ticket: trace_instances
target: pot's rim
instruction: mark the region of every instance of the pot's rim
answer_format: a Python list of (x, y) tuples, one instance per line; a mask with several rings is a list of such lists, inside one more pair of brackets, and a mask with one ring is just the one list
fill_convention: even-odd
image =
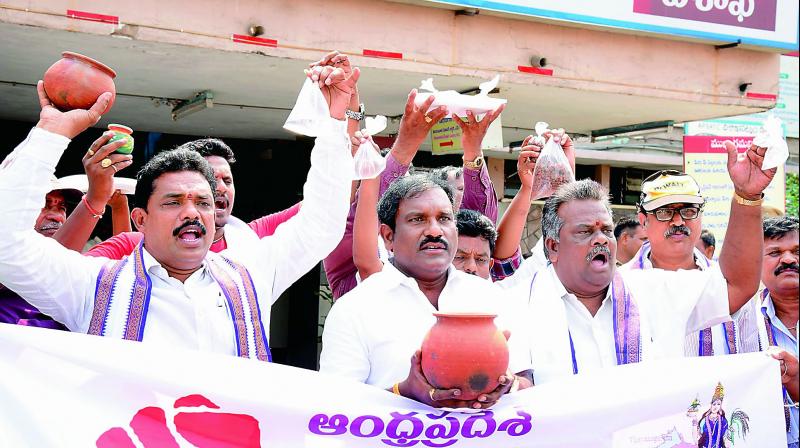
[(108, 129), (113, 131), (114, 130), (118, 130), (125, 133), (130, 134), (134, 131), (129, 127), (121, 124), (111, 123), (112, 124), (108, 124)]
[(68, 51), (62, 52), (62, 57), (68, 58), (72, 58), (80, 60), (94, 66), (110, 75), (112, 79), (116, 77), (116, 73), (113, 69), (102, 63), (92, 58), (79, 53)]
[(468, 318), (496, 318), (497, 314), (492, 313), (480, 312), (435, 312), (432, 314), (436, 317), (445, 317)]

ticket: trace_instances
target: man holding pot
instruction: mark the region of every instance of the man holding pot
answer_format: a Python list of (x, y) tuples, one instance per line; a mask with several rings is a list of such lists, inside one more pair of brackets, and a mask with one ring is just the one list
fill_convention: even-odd
[(528, 352), (524, 349), (517, 349), (514, 337), (509, 342), (510, 361), (508, 373), (497, 379), (498, 387), (470, 401), (459, 400), (462, 390), (454, 389), (441, 390), (433, 387), (422, 372), (420, 348), (427, 332), (435, 322), (434, 312), (484, 312), (499, 314), (498, 327), (504, 327), (503, 303), (495, 296), (490, 282), (457, 270), (452, 266), (458, 239), (454, 213), (453, 192), (443, 180), (428, 175), (413, 175), (398, 180), (389, 187), (379, 202), (380, 231), (387, 247), (394, 255), (381, 271), (372, 275), (336, 302), (326, 320), (320, 364), (320, 371), (380, 387), (432, 406), (487, 408), (512, 389), (530, 385), (530, 381), (509, 372), (529, 372)]

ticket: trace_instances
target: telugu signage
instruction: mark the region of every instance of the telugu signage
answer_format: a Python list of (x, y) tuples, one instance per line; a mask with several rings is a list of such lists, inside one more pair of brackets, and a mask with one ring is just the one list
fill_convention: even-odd
[[(462, 135), (462, 131), (459, 125), (454, 121), (452, 117), (445, 117), (433, 126), (431, 130), (431, 140), (432, 152), (434, 155), (455, 154), (459, 154), (463, 152), (463, 148), (461, 140)], [(495, 150), (503, 148), (503, 143), (501, 115), (496, 118), (491, 124), (488, 129), (481, 144), (481, 150)], [(482, 116), (477, 117), (479, 121), (484, 117)]]
[[(716, 241), (716, 252), (718, 253), (724, 243), (728, 223), (730, 216), (730, 207), (734, 189), (727, 170), (727, 153), (724, 146), (724, 141), (731, 140), (736, 144), (739, 152), (744, 152), (749, 148), (753, 140), (752, 136), (727, 137), (705, 136), (684, 136), (684, 171), (694, 177), (700, 186), (701, 192), (706, 201), (704, 208), (702, 219), (703, 228), (710, 230), (714, 234)], [(779, 166), (776, 174), (773, 180), (765, 191), (764, 204), (785, 213), (785, 191), (784, 166)]]
[(655, 361), (597, 370), (506, 395), (491, 410), (464, 412), (433, 408), (378, 388), (308, 370), (240, 358), (171, 348), (161, 344), (124, 341), (76, 333), (0, 324), (0, 372), (4, 372), (0, 387), (0, 445), (11, 447), (142, 447), (255, 448), (464, 447), (540, 447), (672, 448), (697, 446), (703, 431), (703, 420), (712, 410), (712, 398), (721, 400), (719, 415), (727, 419), (729, 446), (774, 447), (786, 445), (779, 361), (761, 353)]
[(575, 0), (477, 0), (430, 0), (428, 2), (535, 18), (541, 20), (559, 22), (567, 22), (680, 37), (692, 40), (698, 39), (717, 42), (741, 42), (747, 45), (793, 51), (798, 49), (798, 0), (611, 0), (597, 1)]

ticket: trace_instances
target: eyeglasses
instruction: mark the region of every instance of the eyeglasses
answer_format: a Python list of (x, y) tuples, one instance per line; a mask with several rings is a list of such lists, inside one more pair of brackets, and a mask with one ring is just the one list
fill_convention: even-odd
[(661, 208), (648, 212), (647, 213), (655, 216), (658, 221), (663, 222), (671, 221), (673, 218), (676, 210), (684, 220), (692, 220), (697, 218), (700, 214), (702, 210), (702, 207), (685, 207), (683, 208)]

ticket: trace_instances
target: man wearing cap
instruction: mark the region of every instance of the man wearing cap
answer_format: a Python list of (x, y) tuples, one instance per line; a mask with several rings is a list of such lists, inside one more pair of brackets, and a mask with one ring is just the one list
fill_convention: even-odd
[[(68, 203), (73, 204), (81, 200), (81, 192), (62, 183), (53, 176), (51, 182), (52, 190), (46, 194), (45, 202), (35, 222), (34, 228), (36, 232), (47, 237), (53, 237), (66, 221)], [(65, 330), (64, 326), (41, 312), (14, 292), (0, 284), (0, 323), (6, 323)]]
[[(622, 269), (636, 270), (659, 269), (668, 271), (689, 270), (707, 270), (716, 263), (695, 247), (700, 239), (702, 227), (702, 211), (705, 201), (696, 180), (691, 176), (676, 170), (661, 170), (643, 181), (638, 218), (649, 240)], [(758, 351), (757, 334), (755, 330), (755, 301), (751, 302), (734, 316), (735, 320), (704, 329), (685, 338), (685, 356), (709, 356)]]
[[(527, 332), (535, 385), (575, 374), (582, 374), (617, 365), (684, 356), (684, 343), (687, 335), (731, 319), (730, 315), (747, 303), (758, 288), (760, 274), (762, 237), (760, 213), (761, 199), (776, 170), (761, 169), (765, 148), (753, 146), (744, 154), (738, 154), (733, 142), (725, 142), (728, 158), (727, 169), (735, 189), (730, 211), (729, 243), (723, 247), (719, 262), (705, 270), (617, 269), (614, 262), (617, 248), (607, 189), (592, 180), (583, 180), (562, 185), (544, 204), (542, 220), (544, 251), (549, 263), (506, 292), (522, 306), (517, 315), (528, 322), (521, 330)], [(693, 211), (674, 211), (681, 219), (691, 218)], [(698, 205), (698, 198), (683, 197), (681, 202)], [(659, 212), (662, 219), (671, 212)]]

